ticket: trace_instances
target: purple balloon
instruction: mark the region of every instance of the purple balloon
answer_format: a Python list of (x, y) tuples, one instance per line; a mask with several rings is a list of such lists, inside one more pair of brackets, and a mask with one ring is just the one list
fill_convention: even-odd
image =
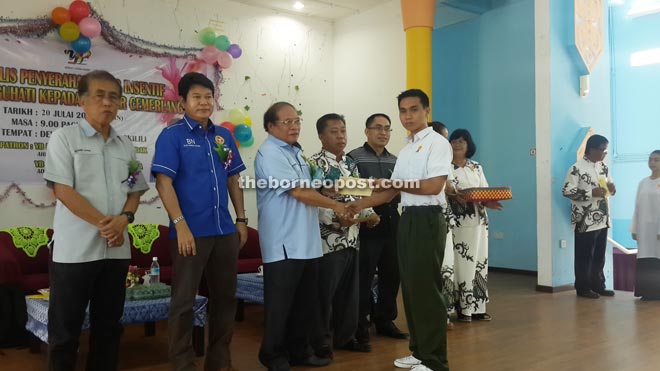
[(239, 58), (242, 54), (242, 50), (239, 45), (235, 44), (231, 44), (227, 50), (228, 53), (235, 59)]

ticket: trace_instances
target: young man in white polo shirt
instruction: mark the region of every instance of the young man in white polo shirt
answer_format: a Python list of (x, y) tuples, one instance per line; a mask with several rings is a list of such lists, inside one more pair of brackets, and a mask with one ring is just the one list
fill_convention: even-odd
[(447, 225), (440, 206), (444, 197), (444, 188), (452, 158), (452, 150), (447, 140), (428, 126), (427, 121), (430, 111), (428, 96), (422, 90), (410, 89), (398, 95), (399, 114), (402, 124), (410, 133), (408, 143), (399, 154), (391, 179), (379, 179), (375, 183), (382, 191), (351, 204), (351, 211), (356, 212), (365, 207), (375, 206), (389, 201), (400, 192), (403, 209), (398, 228), (397, 244), (399, 251), (399, 264), (405, 312), (410, 333), (410, 349), (413, 355), (398, 359), (394, 363), (396, 367), (412, 369), (416, 371), (448, 371), (446, 344), (447, 315), (446, 304), (441, 295), (441, 271), (446, 239)]
[(126, 276), (131, 255), (126, 226), (132, 221), (139, 204), (140, 195), (149, 188), (141, 172), (134, 171), (135, 150), (129, 137), (118, 135), (111, 125), (115, 118), (121, 101), (122, 89), (118, 80), (107, 71), (94, 71), (82, 76), (78, 86), (79, 102), (87, 118), (77, 124), (53, 131), (48, 143), (44, 177), (57, 199), (53, 225), (54, 231), (51, 263), (49, 267), (50, 296), (48, 318), (49, 370), (75, 370), (79, 337), (88, 304), (91, 328), (87, 370), (117, 370), (118, 351), (122, 328), (119, 322), (124, 308)]

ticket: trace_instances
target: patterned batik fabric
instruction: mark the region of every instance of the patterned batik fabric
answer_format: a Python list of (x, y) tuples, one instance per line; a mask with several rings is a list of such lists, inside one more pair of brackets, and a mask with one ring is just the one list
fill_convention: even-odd
[[(486, 312), (486, 305), (489, 300), (487, 284), (488, 276), (488, 217), (484, 207), (481, 203), (468, 203), (462, 204), (450, 199), (450, 207), (454, 217), (453, 237), (454, 255), (454, 283), (456, 290), (457, 301), (456, 305), (459, 312), (464, 315), (469, 316)], [(482, 167), (478, 162), (468, 159), (466, 165), (461, 167), (452, 164), (451, 173), (448, 178), (456, 190), (477, 187), (489, 187)]]
[(47, 235), (47, 228), (28, 226), (26, 227), (15, 227), (4, 230), (9, 233), (12, 237), (13, 242), (16, 248), (23, 250), (27, 256), (34, 258), (37, 254), (40, 248), (47, 245), (49, 243), (49, 239)]
[(130, 224), (128, 227), (128, 231), (133, 238), (133, 246), (144, 254), (149, 254), (151, 250), (153, 242), (157, 240), (160, 235), (160, 232), (157, 224)]
[(592, 162), (585, 157), (577, 162), (568, 170), (562, 190), (563, 196), (571, 199), (571, 222), (577, 232), (581, 233), (588, 232), (610, 227), (609, 212), (609, 203), (607, 197), (592, 197), (592, 190), (601, 186), (602, 183), (607, 183), (612, 182), (608, 167), (602, 162)]
[[(319, 208), (319, 221), (322, 243), (323, 253), (326, 254), (342, 250), (348, 248), (359, 248), (359, 225), (355, 224), (349, 227), (341, 226), (340, 222), (332, 209), (323, 208)], [(329, 181), (336, 181), (343, 177), (351, 177), (358, 178), (360, 177), (357, 164), (351, 159), (343, 155), (338, 162), (336, 156), (323, 149), (322, 151), (312, 155), (310, 161), (312, 161), (323, 174), (323, 179)], [(345, 203), (357, 200), (357, 196), (336, 194), (330, 197), (339, 202)], [(373, 208), (366, 208), (356, 217), (361, 218), (367, 217), (374, 213)]]

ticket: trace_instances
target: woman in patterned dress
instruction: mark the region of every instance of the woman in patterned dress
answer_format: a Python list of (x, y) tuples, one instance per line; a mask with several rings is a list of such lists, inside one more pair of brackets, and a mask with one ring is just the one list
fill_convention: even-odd
[(447, 186), (447, 192), (451, 209), (455, 217), (454, 238), (454, 253), (455, 259), (454, 266), (455, 282), (458, 292), (458, 321), (469, 322), (473, 320), (491, 321), (491, 317), (486, 311), (486, 304), (489, 300), (487, 287), (488, 267), (488, 218), (485, 208), (501, 209), (502, 205), (496, 201), (476, 203), (464, 201), (459, 192), (463, 189), (477, 187), (489, 187), (482, 166), (471, 158), (476, 152), (476, 147), (469, 132), (464, 129), (456, 129), (449, 138), (453, 151), (453, 156), (451, 172)]

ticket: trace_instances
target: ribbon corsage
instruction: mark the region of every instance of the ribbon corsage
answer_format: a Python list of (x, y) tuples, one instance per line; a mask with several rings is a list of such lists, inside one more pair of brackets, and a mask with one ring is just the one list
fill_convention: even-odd
[(131, 188), (136, 184), (139, 175), (143, 168), (143, 166), (141, 162), (137, 160), (133, 159), (129, 162), (128, 171), (128, 177), (121, 183), (127, 183), (128, 187)]
[(225, 145), (225, 139), (219, 135), (215, 137), (216, 148), (215, 146), (214, 151), (219, 155), (220, 161), (224, 163), (224, 170), (228, 170), (231, 164), (233, 157), (233, 151)]

